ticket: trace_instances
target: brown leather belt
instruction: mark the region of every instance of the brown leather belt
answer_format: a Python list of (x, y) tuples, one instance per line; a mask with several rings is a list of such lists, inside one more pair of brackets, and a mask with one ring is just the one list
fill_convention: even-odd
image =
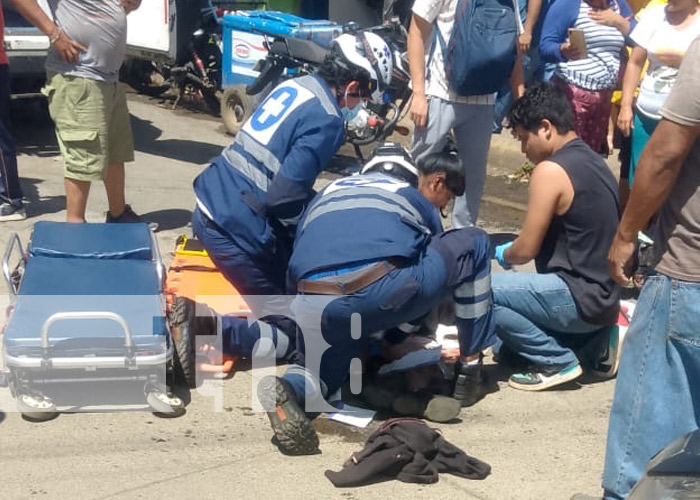
[(347, 295), (352, 294), (374, 283), (388, 274), (388, 273), (396, 267), (388, 261), (382, 261), (361, 269), (344, 274), (315, 280), (301, 279), (297, 285), (297, 291), (306, 294), (333, 295)]

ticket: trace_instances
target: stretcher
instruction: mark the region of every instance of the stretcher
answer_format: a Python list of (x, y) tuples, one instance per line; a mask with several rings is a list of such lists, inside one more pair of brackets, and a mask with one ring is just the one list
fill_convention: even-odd
[(155, 237), (146, 224), (73, 224), (39, 221), (35, 225), (26, 253), (17, 234), (13, 235), (3, 256), (2, 269), (11, 297), (7, 321), (3, 330), (2, 349), (7, 382), (20, 412), (29, 420), (46, 420), (54, 417), (61, 411), (87, 411), (106, 406), (110, 409), (129, 409), (148, 408), (163, 416), (175, 416), (184, 412), (184, 402), (168, 392), (166, 378), (172, 366), (173, 349), (165, 314), (164, 270)]
[[(249, 306), (239, 292), (219, 271), (200, 242), (196, 239), (182, 235), (177, 241), (173, 259), (167, 272), (165, 289), (168, 305), (177, 297), (185, 297), (209, 307), (218, 315), (233, 315), (246, 318), (251, 312)], [(172, 336), (177, 358), (175, 369), (176, 381), (191, 387), (197, 386), (196, 373), (203, 373), (226, 375), (233, 371), (236, 359), (231, 357), (224, 357), (218, 350), (207, 348), (212, 346), (202, 346), (198, 349), (193, 338), (182, 338), (179, 331)]]

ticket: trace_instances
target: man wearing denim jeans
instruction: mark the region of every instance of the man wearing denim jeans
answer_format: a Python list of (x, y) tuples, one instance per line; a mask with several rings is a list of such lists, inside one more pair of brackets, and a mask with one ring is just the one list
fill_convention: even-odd
[(19, 181), (15, 148), (13, 139), (9, 131), (10, 123), (10, 115), (9, 111), (10, 99), (9, 70), (8, 59), (4, 49), (4, 17), (0, 5), (0, 182), (0, 221), (23, 220), (26, 216), (22, 201), (22, 193)]
[[(641, 156), (633, 189), (608, 257), (611, 275), (619, 283), (627, 283), (631, 275), (638, 231), (644, 229), (653, 214), (659, 212), (654, 250), (654, 269), (646, 278), (626, 339), (611, 411), (603, 479), (604, 500), (626, 499), (635, 482), (639, 480), (649, 459), (676, 438), (697, 428), (700, 421), (700, 241), (700, 65), (700, 37), (692, 43), (680, 68), (677, 80), (661, 112), (662, 119)], [(575, 494), (575, 499), (594, 498)]]
[(571, 381), (582, 374), (580, 363), (573, 351), (561, 343), (564, 335), (590, 336), (615, 324), (619, 309), (619, 288), (609, 276), (606, 255), (616, 231), (619, 212), (616, 181), (606, 164), (573, 130), (573, 114), (564, 92), (553, 83), (540, 83), (527, 90), (522, 98), (515, 102), (508, 115), (509, 125), (521, 142), (523, 151), (536, 166), (531, 176), (528, 208), (523, 227), (517, 239), (496, 248), (497, 261), (505, 268), (535, 260), (537, 273), (502, 273), (494, 275), (492, 282), (496, 331), (505, 346), (525, 359), (534, 366), (530, 372), (512, 374), (508, 385), (520, 390), (539, 391)]

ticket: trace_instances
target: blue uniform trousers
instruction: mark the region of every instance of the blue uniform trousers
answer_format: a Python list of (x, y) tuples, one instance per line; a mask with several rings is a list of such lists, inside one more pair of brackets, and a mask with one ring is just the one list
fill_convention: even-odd
[[(276, 265), (267, 259), (249, 255), (230, 237), (204, 215), (199, 209), (195, 209), (192, 218), (193, 232), (202, 243), (215, 265), (243, 296), (266, 296), (264, 301), (256, 300), (248, 300), (255, 315), (260, 315), (254, 308), (264, 302), (265, 311), (275, 310), (278, 306), (280, 314), (265, 315), (263, 320), (249, 323), (248, 319), (225, 315), (221, 319), (223, 348), (225, 353), (234, 356), (250, 357), (256, 352), (255, 348), (260, 338), (267, 338), (273, 342), (276, 347), (277, 358), (285, 358), (292, 350), (295, 337), (296, 325), (284, 312), (285, 279), (286, 261)], [(277, 296), (280, 298), (279, 305), (275, 304)]]
[(490, 272), (490, 247), (488, 236), (478, 228), (466, 228), (443, 233), (434, 237), (431, 243), (416, 259), (401, 264), (377, 281), (354, 293), (333, 299), (319, 312), (318, 296), (299, 294), (292, 308), (300, 325), (310, 323), (302, 315), (320, 314), (320, 334), (302, 326), (298, 333), (297, 346), (305, 354), (296, 360), (299, 366), (292, 365), (284, 378), (290, 382), (300, 398), (331, 396), (343, 384), (351, 369), (354, 373), (360, 369), (359, 361), (371, 333), (383, 331), (424, 316), (446, 298), (454, 294), (461, 351), (464, 356), (480, 351), (495, 341), (495, 335), (491, 307)]

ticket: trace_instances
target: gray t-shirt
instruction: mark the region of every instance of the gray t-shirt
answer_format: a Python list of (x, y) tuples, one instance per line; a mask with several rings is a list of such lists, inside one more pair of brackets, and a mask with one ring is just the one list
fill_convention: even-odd
[(127, 30), (126, 13), (118, 0), (48, 0), (55, 21), (71, 38), (87, 47), (87, 52), (81, 53), (77, 63), (65, 63), (54, 50), (50, 50), (46, 63), (46, 69), (51, 72), (77, 76), (113, 83), (118, 80), (118, 72), (125, 56)]
[[(671, 192), (659, 213), (658, 229), (655, 240), (656, 269), (669, 276), (685, 281), (700, 282), (700, 139), (697, 139), (683, 163), (679, 175)], [(661, 115), (666, 119), (675, 123), (692, 127), (700, 127), (700, 38), (696, 38), (687, 51), (679, 71), (677, 79), (661, 111)], [(675, 139), (669, 136), (668, 140)]]

